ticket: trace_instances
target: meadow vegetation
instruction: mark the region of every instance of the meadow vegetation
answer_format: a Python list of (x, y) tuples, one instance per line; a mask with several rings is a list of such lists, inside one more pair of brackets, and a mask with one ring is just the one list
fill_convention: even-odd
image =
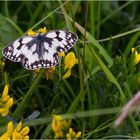
[(59, 57), (59, 63), (56, 67), (49, 69), (28, 70), (23, 67), (21, 63), (15, 63), (4, 58), (1, 52), (0, 55), (0, 124), (0, 139), (49, 139), (55, 139), (59, 138), (70, 139), (78, 139), (82, 138), (87, 139), (133, 139), (140, 138), (140, 131), (139, 127), (140, 121), (139, 113), (137, 105), (133, 113), (130, 113), (120, 126), (115, 129), (114, 123), (122, 109), (126, 104), (136, 93), (140, 87), (140, 53), (140, 39), (140, 15), (139, 11), (140, 7), (140, 2), (136, 1), (110, 1), (106, 2), (102, 1), (59, 1), (0, 1), (0, 52), (8, 44), (14, 41), (18, 38), (28, 33), (29, 29), (36, 31), (41, 28), (46, 27), (47, 31), (52, 30), (65, 30), (73, 32), (78, 36), (78, 40), (74, 47), (64, 54)]

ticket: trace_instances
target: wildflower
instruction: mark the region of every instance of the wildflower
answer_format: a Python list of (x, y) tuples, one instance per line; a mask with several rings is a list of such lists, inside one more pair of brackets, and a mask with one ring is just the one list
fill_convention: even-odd
[(47, 31), (45, 26), (44, 28), (40, 28), (37, 32), (38, 34), (39, 32), (42, 33), (43, 36)]
[(47, 31), (45, 26), (44, 28), (40, 28), (37, 32), (35, 32), (31, 29), (30, 28), (27, 34), (29, 36), (34, 36), (38, 35), (39, 31), (43, 36)]
[(63, 68), (68, 69), (72, 69), (72, 67), (76, 64), (78, 64), (78, 60), (73, 52), (71, 52), (67, 54), (65, 58), (65, 62), (63, 63), (65, 63), (65, 67)]
[(63, 51), (61, 52), (60, 52), (57, 54), (61, 57), (64, 57), (65, 56), (65, 52)]
[(63, 128), (67, 129), (68, 128), (69, 128), (71, 124), (71, 120), (63, 120), (62, 123)]
[(52, 122), (52, 128), (55, 134), (55, 138), (62, 138), (63, 137), (62, 124), (62, 116), (58, 115), (55, 115)]
[(29, 36), (36, 36), (38, 34), (35, 32), (31, 29), (30, 28), (27, 34)]
[(71, 52), (67, 54), (65, 58), (64, 63), (65, 67), (64, 65), (64, 70), (66, 71), (63, 77), (63, 79), (64, 79), (68, 78), (71, 74), (71, 69), (75, 66), (73, 65), (78, 64), (78, 60), (73, 52)]
[(68, 69), (64, 75), (63, 74), (63, 79), (68, 79), (66, 78), (70, 77), (71, 73), (71, 69)]
[(15, 129), (14, 130), (14, 126), (13, 122), (10, 121), (7, 126), (7, 130), (0, 138), (0, 140), (6, 139), (7, 140), (12, 140), (10, 139), (14, 140), (18, 139), (22, 140), (23, 139), (29, 140), (29, 138), (28, 134), (30, 130), (28, 126), (27, 126), (23, 128), (22, 127), (22, 122), (18, 123)]
[(70, 140), (71, 139), (77, 139), (81, 137), (81, 131), (80, 131), (76, 133), (72, 128), (69, 128), (69, 133), (66, 134), (66, 138)]
[(2, 93), (2, 98), (0, 98), (0, 113), (2, 116), (6, 116), (9, 112), (9, 108), (13, 105), (13, 98), (9, 98), (11, 97), (8, 95), (9, 86), (7, 84), (4, 88), (3, 95)]
[(139, 64), (140, 58), (140, 54), (134, 49), (136, 48), (132, 48), (131, 52), (132, 50), (132, 53), (135, 53), (134, 64), (135, 66), (138, 62)]
[(62, 120), (62, 116), (60, 115), (55, 115), (52, 122), (52, 127), (53, 131), (56, 131), (54, 132), (58, 131), (61, 125)]
[(54, 115), (52, 123), (52, 130), (54, 131), (55, 137), (56, 138), (64, 138), (64, 130), (68, 129), (71, 123), (72, 122), (68, 120), (67, 122), (67, 120), (63, 120), (61, 115)]

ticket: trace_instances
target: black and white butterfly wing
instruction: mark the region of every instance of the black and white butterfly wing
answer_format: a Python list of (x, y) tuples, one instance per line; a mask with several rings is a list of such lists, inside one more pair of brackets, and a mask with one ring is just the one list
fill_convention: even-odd
[(33, 70), (39, 68), (49, 68), (54, 66), (58, 64), (58, 57), (59, 59), (58, 53), (63, 51), (65, 52), (71, 48), (76, 42), (77, 40), (77, 36), (74, 34), (70, 32), (63, 31), (57, 30), (59, 31), (52, 31), (48, 32), (44, 35), (41, 35), (41, 39), (37, 36), (34, 37), (30, 36), (24, 36), (24, 37), (17, 40), (13, 43), (9, 44), (8, 46), (3, 49), (3, 55), (10, 60), (16, 62), (22, 62), (23, 66), (27, 69)]
[(44, 48), (44, 52), (42, 62), (43, 67), (46, 68), (54, 66), (58, 64), (58, 57), (59, 59), (58, 53), (63, 51), (65, 52), (69, 50), (76, 42), (78, 38), (76, 35), (70, 32), (59, 30), (55, 30), (53, 31), (47, 32), (45, 35)]
[(73, 47), (73, 46), (76, 42), (78, 38), (76, 35), (70, 32), (63, 31), (59, 30), (57, 32), (57, 30), (55, 31), (51, 31), (46, 33), (45, 38), (45, 40), (48, 44), (49, 42), (50, 47), (57, 51), (58, 52), (62, 52), (62, 51), (66, 52), (68, 50), (72, 47)]
[(15, 41), (14, 42), (10, 44), (6, 47), (3, 49), (2, 54), (8, 59), (15, 62), (21, 62), (24, 58), (28, 52), (28, 49), (27, 44), (33, 40), (33, 37), (27, 36), (22, 37), (24, 38), (20, 38)]
[(10, 60), (16, 62), (22, 62), (23, 66), (27, 69), (31, 69), (32, 71), (33, 67), (31, 66), (33, 66), (35, 62), (39, 62), (39, 59), (37, 53), (35, 55), (34, 52), (36, 52), (37, 48), (36, 49), (37, 45), (34, 40), (37, 38), (35, 37), (29, 36), (25, 36), (23, 37), (18, 39), (14, 42), (10, 44), (6, 47), (4, 48), (2, 52), (5, 57)]

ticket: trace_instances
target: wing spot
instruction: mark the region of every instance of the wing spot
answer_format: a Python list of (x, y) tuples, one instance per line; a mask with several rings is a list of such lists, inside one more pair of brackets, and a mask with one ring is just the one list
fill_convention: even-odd
[(65, 38), (66, 34), (64, 31), (59, 31), (59, 37)]
[(35, 65), (33, 65), (33, 68), (37, 68), (37, 66)]
[(34, 38), (31, 37), (26, 37), (22, 39), (22, 44), (25, 44), (29, 42)]
[(65, 45), (67, 45), (67, 42), (64, 40), (60, 41)]
[(71, 34), (68, 34), (68, 37), (71, 38)]
[(14, 42), (13, 47), (17, 48), (20, 44), (18, 40)]
[(47, 34), (46, 33), (46, 37), (50, 38), (54, 38), (58, 35), (54, 32), (51, 32)]

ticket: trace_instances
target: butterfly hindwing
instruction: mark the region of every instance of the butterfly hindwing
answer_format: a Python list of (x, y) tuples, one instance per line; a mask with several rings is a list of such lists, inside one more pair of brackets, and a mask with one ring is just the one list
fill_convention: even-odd
[(39, 68), (49, 68), (54, 66), (58, 64), (58, 60), (59, 58), (58, 53), (63, 51), (65, 52), (71, 48), (76, 42), (77, 40), (77, 36), (74, 34), (73, 33), (60, 30), (53, 30), (55, 31), (50, 31), (44, 34), (45, 35), (29, 36), (25, 36), (16, 40), (16, 41), (10, 44), (6, 47), (3, 50), (3, 55), (10, 60), (16, 62), (22, 62), (23, 66), (27, 69), (33, 70)]
[(49, 68), (58, 64), (58, 52), (55, 48), (50, 45), (51, 43), (49, 45), (49, 43), (45, 41), (43, 44), (44, 44), (44, 51), (42, 61), (42, 66), (45, 68)]

